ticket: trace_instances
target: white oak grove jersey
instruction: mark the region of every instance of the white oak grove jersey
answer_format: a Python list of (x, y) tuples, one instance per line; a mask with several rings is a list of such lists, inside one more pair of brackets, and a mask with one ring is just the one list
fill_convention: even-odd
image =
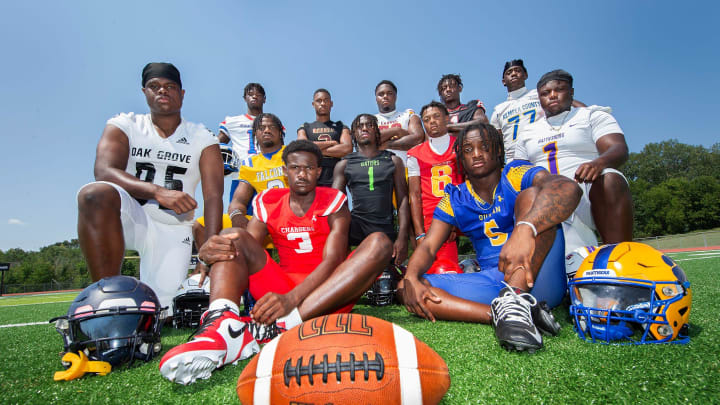
[[(407, 109), (403, 111), (399, 111), (395, 110), (388, 113), (381, 113), (375, 114), (378, 121), (378, 125), (380, 130), (398, 127), (408, 131), (409, 122), (410, 118), (416, 113), (411, 109)], [(407, 151), (394, 149), (387, 149), (402, 159), (404, 165), (406, 164), (407, 158)]]
[(545, 115), (540, 105), (538, 94), (536, 89), (529, 90), (525, 87), (508, 93), (507, 100), (495, 106), (489, 123), (502, 132), (504, 141), (505, 154), (506, 164), (514, 159), (514, 153), (517, 136), (525, 126), (536, 121)]
[[(201, 178), (199, 164), (202, 151), (209, 146), (218, 143), (217, 139), (204, 125), (188, 122), (183, 119), (173, 134), (167, 138), (162, 138), (157, 132), (152, 122), (150, 114), (122, 113), (108, 120), (107, 124), (115, 126), (124, 132), (128, 138), (130, 152), (126, 172), (140, 179), (169, 189), (182, 191), (194, 197), (196, 187)], [(178, 215), (173, 211), (160, 206), (156, 200), (145, 200), (137, 199), (150, 218), (159, 222), (172, 225), (191, 223), (195, 210)]]
[(565, 112), (549, 118), (544, 117), (529, 125), (517, 137), (514, 159), (530, 160), (535, 165), (544, 167), (554, 174), (560, 174), (573, 179), (576, 171), (581, 164), (593, 160), (599, 156), (596, 143), (602, 136), (613, 133), (623, 133), (615, 118), (607, 112), (609, 107), (590, 106), (579, 108), (571, 108), (570, 112)]
[(257, 153), (255, 142), (252, 132), (252, 128), (255, 117), (248, 114), (234, 116), (227, 116), (224, 121), (219, 124), (219, 132), (223, 133), (228, 136), (232, 143), (232, 147), (235, 153), (238, 157), (238, 161), (242, 161), (250, 155)]

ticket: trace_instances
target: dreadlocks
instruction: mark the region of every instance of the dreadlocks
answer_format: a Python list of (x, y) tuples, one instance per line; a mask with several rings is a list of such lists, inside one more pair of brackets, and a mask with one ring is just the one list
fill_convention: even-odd
[(249, 83), (245, 86), (244, 90), (243, 97), (247, 96), (247, 95), (251, 90), (255, 90), (257, 92), (265, 96), (265, 91), (262, 85), (258, 83)]
[(464, 164), (463, 142), (471, 131), (478, 131), (481, 137), (486, 144), (491, 154), (495, 156), (500, 165), (501, 169), (505, 164), (505, 160), (504, 143), (502, 134), (491, 125), (483, 123), (468, 125), (458, 134), (454, 148), (457, 158), (464, 171), (466, 171)]
[(361, 118), (366, 117), (370, 120), (371, 126), (375, 129), (376, 139), (376, 145), (379, 147), (381, 144), (381, 137), (377, 118), (371, 114), (364, 113), (358, 115), (353, 121), (351, 125), (351, 132), (353, 145), (357, 150), (357, 141), (355, 137), (355, 133), (358, 126)]
[(461, 87), (463, 86), (462, 81), (460, 75), (454, 74), (447, 74), (442, 76), (438, 83), (437, 88), (437, 89), (439, 93), (442, 89), (441, 88), (443, 83), (448, 80), (452, 80), (455, 81), (458, 86)]
[(279, 118), (275, 114), (269, 113), (261, 113), (256, 116), (253, 122), (252, 132), (255, 139), (255, 144), (259, 147), (258, 137), (254, 134), (258, 134), (260, 132), (259, 128), (262, 122), (262, 119), (266, 117), (272, 120), (273, 124), (277, 126), (281, 133), (281, 141), (284, 146), (284, 139), (285, 133), (283, 125)]

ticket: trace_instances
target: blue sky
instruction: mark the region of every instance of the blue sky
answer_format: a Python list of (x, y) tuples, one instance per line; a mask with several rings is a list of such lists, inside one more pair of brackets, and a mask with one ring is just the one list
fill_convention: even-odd
[(217, 124), (227, 115), (245, 113), (241, 90), (248, 81), (261, 82), (267, 91), (266, 111), (278, 114), (288, 130), (287, 141), (295, 138), (296, 127), (315, 118), (310, 103), (313, 91), (320, 86), (330, 89), (335, 105), (331, 116), (349, 123), (359, 112), (377, 112), (373, 91), (377, 81), (391, 79), (399, 86), (398, 108), (417, 108), (438, 97), (435, 86), (444, 73), (461, 73), (465, 85), (461, 100), (482, 99), (490, 110), (507, 96), (500, 82), (503, 62), (516, 58), (525, 59), (531, 87), (544, 72), (561, 67), (575, 75), (575, 97), (589, 104), (610, 105), (624, 131), (631, 151), (639, 152), (646, 143), (676, 138), (685, 143), (708, 146), (720, 140), (715, 118), (720, 110), (718, 68), (720, 35), (716, 24), (720, 9), (717, 2), (619, 1), (561, 1), (545, 2), (511, 1), (399, 2), (369, 0), (360, 2), (126, 1), (32, 1), (0, 3), (0, 40), (4, 63), (0, 64), (0, 115), (3, 125), (0, 161), (0, 250), (18, 247), (29, 250), (76, 237), (76, 191), (91, 180), (96, 143), (108, 118), (119, 112), (148, 112), (140, 90), (140, 70), (148, 61), (170, 61), (180, 68), (186, 93), (183, 116), (217, 131)]

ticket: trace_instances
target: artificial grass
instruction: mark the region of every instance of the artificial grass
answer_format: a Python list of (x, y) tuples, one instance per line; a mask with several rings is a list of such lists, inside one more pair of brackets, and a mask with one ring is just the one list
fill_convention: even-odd
[[(692, 282), (691, 343), (686, 345), (609, 346), (583, 342), (574, 332), (565, 305), (553, 310), (563, 327), (558, 337), (545, 338), (545, 348), (533, 355), (506, 352), (497, 344), (491, 326), (450, 322), (431, 323), (409, 315), (401, 305), (378, 308), (360, 304), (355, 312), (385, 319), (403, 326), (439, 353), (448, 364), (451, 376), (451, 388), (443, 400), (444, 404), (490, 403), (565, 403), (569, 402), (596, 403), (715, 403), (720, 397), (720, 342), (720, 282), (715, 274), (720, 270), (720, 257), (684, 261), (691, 256), (674, 254)], [(119, 369), (104, 377), (91, 375), (69, 382), (53, 382), (53, 372), (62, 369), (59, 358), (62, 342), (53, 325), (0, 328), (0, 349), (3, 359), (0, 365), (0, 403), (112, 403), (192, 404), (201, 403), (232, 403), (236, 401), (235, 383), (247, 360), (215, 372), (211, 378), (188, 386), (173, 384), (163, 378), (158, 371), (159, 358), (129, 369)], [(0, 325), (43, 321), (65, 313), (68, 303), (43, 304), (11, 307), (0, 301)], [(163, 331), (163, 352), (185, 341), (190, 331), (165, 327)]]

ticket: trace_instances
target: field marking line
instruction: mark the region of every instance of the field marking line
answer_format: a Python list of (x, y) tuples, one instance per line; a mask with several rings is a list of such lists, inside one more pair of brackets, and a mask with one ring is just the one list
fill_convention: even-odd
[[(706, 260), (715, 257), (698, 257), (696, 258), (692, 258), (676, 259), (673, 260), (677, 261), (682, 261), (699, 260)], [(716, 257), (720, 257), (720, 256), (714, 256)]]
[(32, 305), (53, 304), (60, 303), (65, 303), (74, 302), (72, 301), (56, 301), (54, 302), (44, 302), (34, 303), (20, 304), (4, 305), (0, 304), (0, 308), (11, 307), (25, 306)]
[(36, 322), (24, 323), (16, 324), (0, 325), (0, 328), (4, 328), (15, 327), (25, 326), (38, 325), (45, 324), (49, 325), (50, 323), (46, 321), (44, 322)]

